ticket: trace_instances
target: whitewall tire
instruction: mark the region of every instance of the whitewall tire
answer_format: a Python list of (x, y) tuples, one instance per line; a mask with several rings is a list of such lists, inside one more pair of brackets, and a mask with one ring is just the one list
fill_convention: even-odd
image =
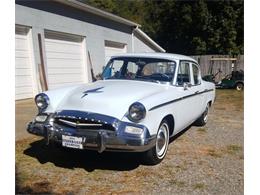
[(156, 136), (156, 141), (155, 146), (146, 152), (144, 154), (144, 160), (146, 163), (147, 164), (154, 165), (159, 163), (163, 160), (166, 155), (168, 149), (169, 141), (169, 125), (167, 120), (163, 120), (160, 125)]

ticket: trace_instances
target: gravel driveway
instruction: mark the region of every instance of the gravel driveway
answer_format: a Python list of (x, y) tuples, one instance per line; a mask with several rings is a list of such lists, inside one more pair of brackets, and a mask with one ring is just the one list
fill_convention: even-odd
[(244, 161), (243, 148), (243, 92), (238, 92), (234, 90), (217, 90), (217, 99), (210, 113), (208, 124), (202, 128), (193, 126), (188, 129), (181, 135), (172, 140), (166, 157), (160, 165), (152, 166), (143, 165), (139, 159), (140, 155), (131, 153), (110, 153), (106, 152), (101, 154), (95, 152), (89, 151), (70, 150), (58, 148), (48, 148), (42, 139), (34, 136), (16, 141), (16, 192), (22, 194), (27, 193), (64, 194), (219, 194), (232, 194), (236, 195), (243, 194), (244, 183), (243, 179), (244, 175), (243, 165)]

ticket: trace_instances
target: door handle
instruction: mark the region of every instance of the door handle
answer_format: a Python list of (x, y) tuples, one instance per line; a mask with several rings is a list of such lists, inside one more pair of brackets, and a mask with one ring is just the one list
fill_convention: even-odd
[(196, 91), (195, 94), (198, 94), (199, 92), (200, 91)]

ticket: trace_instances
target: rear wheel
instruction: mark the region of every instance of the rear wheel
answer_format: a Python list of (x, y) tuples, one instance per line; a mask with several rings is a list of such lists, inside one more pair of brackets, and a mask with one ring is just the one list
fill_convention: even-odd
[(243, 90), (244, 86), (243, 83), (237, 83), (236, 86), (236, 90), (240, 91)]
[(202, 126), (206, 125), (206, 124), (208, 120), (209, 105), (209, 103), (208, 103), (205, 110), (201, 116), (196, 120), (194, 124), (197, 126)]
[(167, 152), (168, 147), (169, 143), (169, 125), (167, 120), (163, 120), (161, 123), (157, 133), (155, 146), (146, 152), (144, 154), (144, 160), (146, 163), (147, 164), (154, 165), (160, 163), (164, 158)]

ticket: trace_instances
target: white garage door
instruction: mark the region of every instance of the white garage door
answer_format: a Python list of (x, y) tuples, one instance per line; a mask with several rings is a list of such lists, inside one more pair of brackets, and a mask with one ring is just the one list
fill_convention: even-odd
[(83, 37), (79, 36), (69, 35), (55, 32), (51, 32), (47, 31), (45, 34), (45, 48), (47, 63), (48, 88), (51, 89), (71, 84), (77, 84), (85, 82), (87, 74), (85, 66), (85, 57), (86, 53), (83, 42)]
[(113, 56), (114, 56), (118, 54), (126, 53), (126, 44), (115, 42), (109, 41), (105, 41), (105, 65), (108, 62), (112, 55)]
[(16, 25), (15, 30), (15, 98), (16, 100), (28, 98), (32, 98), (34, 94), (33, 93), (33, 86), (32, 67), (32, 57), (31, 59), (32, 52), (30, 48), (30, 43), (29, 34), (28, 34), (30, 29), (26, 27)]

